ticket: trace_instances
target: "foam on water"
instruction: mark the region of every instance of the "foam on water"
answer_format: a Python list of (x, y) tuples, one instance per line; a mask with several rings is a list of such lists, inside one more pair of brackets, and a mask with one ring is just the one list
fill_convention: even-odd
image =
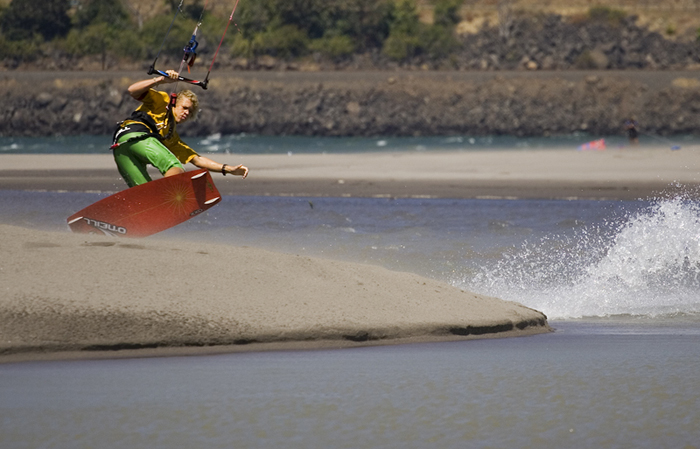
[(462, 287), (490, 294), (504, 299), (517, 301), (542, 311), (552, 319), (637, 315), (654, 317), (668, 315), (694, 315), (700, 313), (700, 205), (682, 198), (655, 201), (648, 209), (631, 215), (620, 224), (583, 228), (572, 237), (552, 235), (533, 243), (526, 243), (491, 266), (485, 268), (473, 278), (456, 282)]

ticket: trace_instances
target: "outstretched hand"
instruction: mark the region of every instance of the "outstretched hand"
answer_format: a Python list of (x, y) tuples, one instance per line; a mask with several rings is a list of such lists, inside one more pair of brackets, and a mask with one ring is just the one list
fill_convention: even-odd
[(224, 175), (231, 174), (245, 178), (247, 177), (249, 170), (245, 165), (238, 165), (234, 166), (226, 164), (221, 164), (203, 156), (197, 155), (192, 158), (190, 162), (197, 167), (207, 169), (214, 172), (218, 172)]
[(238, 165), (234, 167), (226, 165), (225, 167), (226, 173), (228, 173), (246, 178), (248, 174), (249, 170), (246, 166), (242, 165)]

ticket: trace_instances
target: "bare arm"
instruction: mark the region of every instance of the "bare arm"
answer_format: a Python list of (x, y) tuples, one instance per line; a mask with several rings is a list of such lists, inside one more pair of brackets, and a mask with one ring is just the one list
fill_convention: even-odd
[(178, 79), (178, 73), (172, 70), (167, 71), (169, 78), (162, 76), (157, 76), (151, 79), (139, 81), (129, 86), (128, 91), (131, 96), (137, 100), (141, 100), (143, 96), (148, 90), (157, 86), (163, 83), (171, 83)]
[(232, 166), (216, 162), (208, 158), (201, 156), (195, 156), (190, 162), (197, 167), (220, 173), (231, 174), (241, 176), (246, 179), (249, 169), (242, 165)]

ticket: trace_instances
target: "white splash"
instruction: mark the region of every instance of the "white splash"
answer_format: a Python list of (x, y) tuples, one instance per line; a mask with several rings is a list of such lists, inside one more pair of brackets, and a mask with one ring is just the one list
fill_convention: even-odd
[(542, 311), (551, 319), (620, 315), (638, 315), (651, 316), (700, 313), (700, 205), (681, 198), (659, 201), (646, 210), (635, 215), (611, 231), (599, 228), (582, 230), (573, 237), (551, 236), (533, 244), (526, 244), (512, 254), (507, 254), (493, 267), (485, 268), (472, 279), (465, 279), (457, 283), (462, 287), (521, 303)]

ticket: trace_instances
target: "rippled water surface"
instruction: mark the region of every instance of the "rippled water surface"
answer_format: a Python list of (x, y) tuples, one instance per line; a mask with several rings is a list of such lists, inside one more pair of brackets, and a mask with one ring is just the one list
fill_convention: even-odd
[(325, 351), (255, 353), (181, 358), (33, 363), (0, 366), (0, 432), (4, 448), (73, 447), (110, 448), (270, 448), (414, 448), (513, 447), (622, 448), (697, 447), (700, 425), (700, 394), (695, 381), (700, 360), (700, 337), (696, 326), (679, 333), (640, 324), (614, 325), (556, 322), (557, 333), (522, 338)]

